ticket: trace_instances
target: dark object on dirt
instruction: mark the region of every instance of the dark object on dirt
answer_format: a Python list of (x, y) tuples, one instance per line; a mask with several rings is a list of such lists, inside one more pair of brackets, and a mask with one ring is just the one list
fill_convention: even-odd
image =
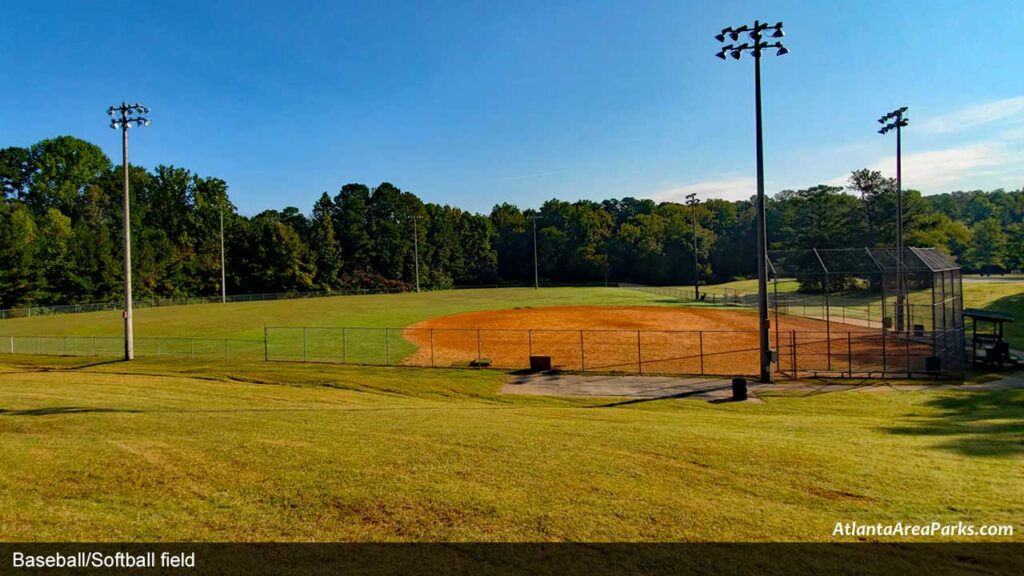
[(551, 356), (529, 356), (530, 370), (535, 372), (546, 371), (550, 371), (552, 368)]

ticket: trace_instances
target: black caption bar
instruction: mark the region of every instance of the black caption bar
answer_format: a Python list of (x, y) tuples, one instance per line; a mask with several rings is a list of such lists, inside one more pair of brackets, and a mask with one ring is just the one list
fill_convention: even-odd
[(848, 544), (491, 544), (464, 543), (448, 544), (193, 544), (28, 543), (0, 545), (0, 574), (266, 575), (277, 574), (410, 575), (530, 574), (541, 575), (583, 574), (589, 576), (632, 574), (736, 574), (793, 576), (802, 574), (891, 576), (904, 574), (951, 575), (1019, 575), (1024, 564), (1024, 543)]

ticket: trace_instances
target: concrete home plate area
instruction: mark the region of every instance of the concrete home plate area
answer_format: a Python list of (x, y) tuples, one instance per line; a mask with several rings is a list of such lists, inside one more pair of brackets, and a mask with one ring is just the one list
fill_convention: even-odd
[[(687, 307), (584, 307), (527, 308), (470, 312), (428, 319), (406, 328), (402, 337), (418, 346), (417, 351), (405, 359), (406, 364), (424, 366), (484, 365), (503, 369), (527, 369), (530, 356), (550, 356), (553, 369), (598, 372), (621, 372), (639, 374), (711, 374), (723, 376), (756, 374), (758, 364), (757, 318), (753, 311), (715, 308)], [(825, 354), (825, 323), (818, 320), (788, 316), (779, 317), (779, 329), (787, 333), (794, 331), (801, 335), (800, 350), (802, 354)], [(854, 355), (873, 353), (866, 342), (864, 350), (858, 350), (857, 338), (865, 335), (877, 336), (863, 327), (832, 322), (831, 335), (842, 334), (842, 360), (847, 361), (846, 332), (854, 334)]]
[[(676, 399), (701, 400), (715, 403), (731, 401), (731, 379), (685, 377), (631, 376), (627, 375), (609, 376), (566, 374), (515, 374), (509, 376), (501, 391), (506, 394), (575, 397), (605, 397), (622, 399), (611, 406), (633, 404), (653, 400)], [(748, 403), (763, 403), (762, 396), (810, 396), (827, 393), (846, 392), (880, 393), (948, 389), (965, 389), (961, 383), (928, 383), (924, 384), (902, 383), (893, 384), (876, 382), (841, 384), (810, 381), (795, 381), (781, 380), (771, 384), (762, 384), (755, 381), (748, 381)], [(997, 390), (1024, 387), (1024, 377), (1012, 374), (997, 380), (967, 386), (971, 390)]]

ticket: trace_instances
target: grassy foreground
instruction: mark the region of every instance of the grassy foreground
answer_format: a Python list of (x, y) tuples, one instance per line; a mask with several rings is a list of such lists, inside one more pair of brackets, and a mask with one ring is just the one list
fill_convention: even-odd
[(1024, 390), (970, 390), (820, 394), (804, 397), (772, 396), (763, 404), (710, 404), (698, 401), (662, 400), (613, 407), (608, 400), (519, 397), (497, 394), (505, 375), (495, 372), (256, 363), (232, 366), (151, 360), (91, 364), (85, 359), (10, 357), (0, 359), (0, 540), (159, 540), (606, 541), (798, 540), (831, 541), (835, 522), (959, 522), (1014, 524), (1021, 540)]

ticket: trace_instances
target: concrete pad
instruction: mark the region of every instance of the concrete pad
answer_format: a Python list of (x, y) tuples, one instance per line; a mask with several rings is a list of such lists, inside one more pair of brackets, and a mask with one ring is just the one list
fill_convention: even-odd
[[(731, 379), (713, 378), (694, 378), (651, 376), (605, 376), (547, 373), (543, 374), (511, 374), (501, 389), (502, 393), (509, 394), (580, 397), (604, 397), (646, 399), (678, 398), (711, 401), (723, 401), (732, 399)], [(748, 389), (750, 398), (757, 400), (752, 390)]]
[[(553, 372), (544, 373), (510, 374), (500, 392), (507, 394), (573, 397), (589, 397), (626, 398), (636, 402), (657, 399), (691, 399), (718, 403), (731, 400), (731, 378), (621, 375), (587, 375)], [(986, 390), (1024, 387), (1024, 377), (1011, 375), (1002, 379), (978, 385), (940, 384), (832, 384), (818, 383), (812, 380), (777, 382), (769, 385), (751, 381), (748, 385), (748, 402), (763, 403), (758, 394), (771, 395), (775, 393), (802, 396), (836, 393), (882, 393), (942, 390)]]

